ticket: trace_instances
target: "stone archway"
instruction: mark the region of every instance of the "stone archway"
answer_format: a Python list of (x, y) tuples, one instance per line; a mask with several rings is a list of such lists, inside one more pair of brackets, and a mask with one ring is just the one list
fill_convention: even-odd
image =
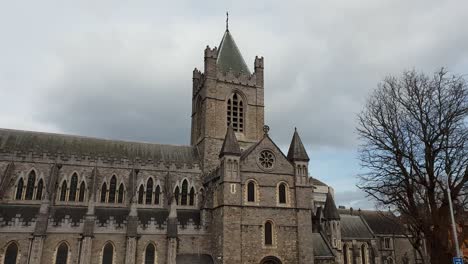
[(264, 258), (263, 258), (261, 262), (259, 263), (262, 264), (282, 264), (282, 262), (276, 257), (272, 256), (268, 256)]

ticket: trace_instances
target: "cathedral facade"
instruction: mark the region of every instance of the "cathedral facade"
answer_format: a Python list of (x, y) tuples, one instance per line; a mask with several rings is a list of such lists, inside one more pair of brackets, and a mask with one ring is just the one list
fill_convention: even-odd
[[(347, 235), (340, 222), (358, 224), (360, 218), (340, 212), (335, 206), (330, 188), (308, 175), (309, 158), (297, 131), (292, 130), (292, 138), (288, 153), (284, 154), (269, 136), (269, 128), (264, 123), (264, 57), (255, 57), (252, 73), (245, 62), (230, 32), (227, 29), (218, 48), (207, 47), (204, 52), (204, 70), (193, 70), (191, 144), (183, 146), (108, 140), (67, 135), (0, 129), (0, 262), (8, 264), (22, 264), (51, 263), (61, 264), (206, 263), (250, 263), (254, 264), (305, 263), (382, 263), (378, 237), (364, 223), (360, 227), (365, 229), (362, 239)], [(324, 199), (319, 201), (321, 189)]]

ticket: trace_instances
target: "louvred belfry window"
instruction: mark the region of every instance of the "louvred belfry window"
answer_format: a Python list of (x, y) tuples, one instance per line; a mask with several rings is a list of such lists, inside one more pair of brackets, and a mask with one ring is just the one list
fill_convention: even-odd
[(243, 132), (244, 130), (244, 107), (243, 102), (240, 95), (239, 95), (235, 93), (228, 99), (227, 110), (227, 126), (232, 125), (234, 131), (237, 132)]

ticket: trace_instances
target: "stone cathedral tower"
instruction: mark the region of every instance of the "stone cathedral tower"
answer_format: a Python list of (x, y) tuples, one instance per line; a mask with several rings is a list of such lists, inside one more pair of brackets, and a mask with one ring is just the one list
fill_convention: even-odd
[(195, 68), (193, 72), (192, 114), (191, 145), (197, 146), (202, 157), (202, 167), (205, 172), (214, 168), (219, 163), (218, 158), (228, 125), (231, 124), (242, 150), (261, 139), (263, 134), (264, 118), (264, 68), (263, 58), (256, 57), (254, 63), (254, 72), (251, 73), (240, 52), (229, 30), (227, 28), (218, 49), (207, 46), (204, 53), (204, 73)]

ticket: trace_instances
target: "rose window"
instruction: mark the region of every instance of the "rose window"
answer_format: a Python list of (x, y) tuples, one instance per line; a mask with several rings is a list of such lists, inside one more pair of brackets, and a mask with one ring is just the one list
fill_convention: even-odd
[(271, 151), (265, 150), (261, 152), (259, 157), (258, 159), (259, 163), (263, 168), (268, 169), (272, 168), (275, 160), (274, 154)]

